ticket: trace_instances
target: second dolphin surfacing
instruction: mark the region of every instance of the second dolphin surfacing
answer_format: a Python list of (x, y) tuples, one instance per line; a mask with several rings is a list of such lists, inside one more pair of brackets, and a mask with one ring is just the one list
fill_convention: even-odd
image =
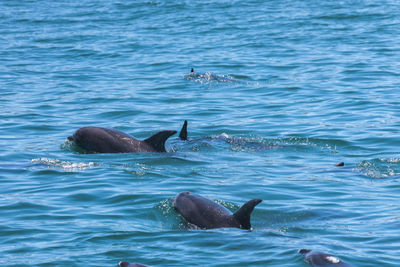
[(196, 194), (189, 192), (181, 192), (176, 197), (174, 201), (174, 207), (185, 220), (201, 229), (209, 229), (218, 228), (233, 227), (251, 230), (250, 216), (255, 206), (263, 201), (260, 199), (253, 199), (247, 202), (237, 211), (233, 214), (224, 207), (218, 204), (213, 201)]
[(353, 265), (349, 264), (330, 254), (318, 251), (314, 251), (306, 249), (300, 249), (298, 253), (303, 254), (305, 261), (311, 265), (317, 267), (353, 267)]
[(138, 140), (127, 134), (118, 130), (99, 127), (84, 127), (77, 130), (72, 136), (68, 137), (68, 140), (74, 141), (76, 145), (83, 149), (88, 153), (121, 153), (144, 152), (166, 152), (165, 145), (166, 140), (171, 136), (176, 133), (176, 131), (168, 130), (161, 131), (142, 141)]

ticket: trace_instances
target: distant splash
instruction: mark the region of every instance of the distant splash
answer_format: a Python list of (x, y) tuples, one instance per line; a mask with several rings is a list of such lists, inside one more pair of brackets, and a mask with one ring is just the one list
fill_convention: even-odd
[(373, 178), (382, 179), (384, 178), (400, 176), (400, 159), (396, 158), (376, 158), (378, 159), (366, 160), (362, 161), (356, 165), (356, 169), (363, 174)]
[(184, 79), (193, 81), (198, 82), (202, 84), (217, 83), (235, 83), (240, 82), (232, 77), (233, 76), (227, 75), (217, 75), (209, 72), (203, 73), (199, 73), (193, 72), (193, 69), (192, 70), (189, 74), (182, 76), (185, 78)]
[(44, 165), (48, 167), (55, 168), (59, 168), (70, 171), (81, 170), (98, 166), (98, 164), (93, 162), (85, 163), (76, 163), (54, 159), (53, 159), (43, 157), (41, 158), (31, 159), (31, 163)]

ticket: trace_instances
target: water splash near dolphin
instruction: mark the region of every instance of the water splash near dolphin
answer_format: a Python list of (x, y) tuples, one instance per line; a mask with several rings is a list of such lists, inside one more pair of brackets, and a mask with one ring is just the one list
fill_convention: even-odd
[(201, 73), (195, 72), (193, 68), (192, 68), (190, 73), (186, 75), (184, 75), (185, 80), (190, 80), (201, 83), (210, 83), (214, 82), (221, 83), (231, 83), (240, 82), (237, 80), (232, 78), (231, 76), (227, 75), (217, 75), (209, 72), (203, 73)]

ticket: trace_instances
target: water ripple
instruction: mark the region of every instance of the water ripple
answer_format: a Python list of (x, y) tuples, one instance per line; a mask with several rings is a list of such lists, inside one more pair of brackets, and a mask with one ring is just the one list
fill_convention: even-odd
[[(291, 1), (290, 5), (277, 1), (147, 1), (83, 1), (0, 1), (0, 106), (0, 208), (2, 214), (0, 222), (0, 265), (65, 266), (115, 266), (123, 260), (157, 266), (306, 266), (297, 249), (307, 248), (329, 252), (356, 266), (397, 266), (400, 259), (398, 251), (399, 207), (398, 160), (400, 23), (398, 1)], [(78, 128), (90, 125), (119, 129), (142, 140), (160, 130), (171, 129), (179, 131), (184, 120), (189, 120), (188, 142), (173, 136), (167, 142), (168, 153), (84, 154), (65, 139)], [(250, 198), (264, 199), (252, 214), (253, 232), (234, 229), (193, 230), (174, 210), (169, 199), (182, 191), (192, 191), (206, 196), (233, 211)], [(200, 75), (187, 77), (192, 67)], [(343, 161), (345, 166), (334, 166)]]

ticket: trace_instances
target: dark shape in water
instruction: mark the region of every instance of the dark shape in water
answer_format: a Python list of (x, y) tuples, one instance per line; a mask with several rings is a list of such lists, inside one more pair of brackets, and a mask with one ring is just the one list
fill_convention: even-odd
[(147, 267), (147, 265), (140, 264), (136, 263), (122, 262), (123, 261), (119, 262), (118, 266), (121, 267)]
[(185, 120), (179, 135), (179, 138), (182, 140), (187, 140), (187, 120)]
[(311, 265), (317, 267), (353, 267), (353, 266), (349, 264), (344, 262), (338, 258), (330, 254), (325, 253), (323, 252), (307, 250), (308, 249), (302, 249), (298, 251), (300, 252), (298, 253), (303, 254), (305, 261)]
[(144, 152), (166, 152), (165, 145), (166, 140), (171, 136), (176, 133), (176, 131), (168, 130), (161, 131), (142, 141), (138, 140), (123, 132), (117, 130), (98, 127), (84, 127), (77, 130), (72, 136), (68, 137), (68, 140), (76, 142), (75, 144), (89, 153), (121, 153)]
[(344, 166), (344, 162), (340, 162), (335, 165), (335, 166), (339, 167)]
[(181, 192), (176, 197), (173, 204), (178, 213), (188, 222), (202, 229), (209, 229), (218, 228), (233, 227), (251, 230), (250, 216), (255, 206), (263, 201), (260, 199), (254, 199), (247, 202), (237, 211), (233, 215), (229, 210), (213, 201), (196, 194), (189, 192)]

